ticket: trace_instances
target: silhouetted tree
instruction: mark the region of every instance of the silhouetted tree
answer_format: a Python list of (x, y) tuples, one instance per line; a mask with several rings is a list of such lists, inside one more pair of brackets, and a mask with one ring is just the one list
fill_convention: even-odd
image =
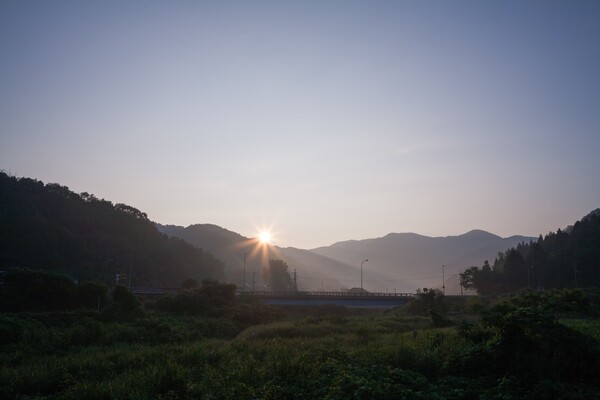
[(493, 294), (497, 289), (497, 274), (492, 269), (487, 260), (486, 260), (481, 268), (474, 266), (467, 268), (464, 272), (460, 274), (461, 285), (467, 289), (476, 290), (479, 294), (484, 295)]
[(288, 266), (286, 262), (280, 259), (269, 259), (269, 266), (262, 271), (263, 279), (269, 288), (274, 291), (290, 291), (294, 289), (294, 285), (288, 270)]
[(504, 271), (503, 275), (505, 279), (504, 286), (505, 291), (512, 291), (527, 287), (528, 283), (528, 271), (523, 257), (517, 249), (512, 249), (508, 251), (504, 265)]
[(447, 312), (447, 306), (443, 292), (438, 289), (432, 289), (424, 288), (421, 290), (419, 289), (414, 299), (409, 302), (406, 307), (406, 311), (414, 315), (430, 316), (435, 319), (443, 315)]
[[(554, 288), (583, 287), (600, 286), (600, 275), (597, 270), (600, 263), (600, 208), (574, 224), (572, 228), (565, 231), (559, 230), (555, 233), (550, 233), (544, 237), (540, 236), (536, 242), (522, 243), (504, 253), (499, 253), (494, 262), (493, 268), (487, 273), (487, 268), (469, 267), (461, 275), (461, 281), (464, 287), (476, 289), (480, 294), (508, 292), (528, 287), (549, 289)], [(488, 276), (493, 284), (488, 285)]]

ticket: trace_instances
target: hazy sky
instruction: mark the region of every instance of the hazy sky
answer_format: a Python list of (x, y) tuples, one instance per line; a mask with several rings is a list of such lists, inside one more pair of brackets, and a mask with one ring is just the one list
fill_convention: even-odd
[(142, 209), (156, 222), (174, 224), (213, 223), (252, 237), (261, 226), (272, 226), (277, 244), (305, 248), (405, 231), (435, 236), (454, 235), (479, 227), (502, 236), (517, 234), (537, 235), (568, 225), (600, 205), (600, 1), (270, 1), (5, 1), (0, 1), (0, 168), (13, 174), (53, 182)]

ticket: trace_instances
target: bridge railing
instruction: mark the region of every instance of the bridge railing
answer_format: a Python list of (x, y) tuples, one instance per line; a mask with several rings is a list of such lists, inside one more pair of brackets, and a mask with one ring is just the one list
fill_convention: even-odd
[(413, 297), (414, 293), (404, 293), (370, 292), (351, 292), (329, 291), (238, 291), (237, 294), (243, 294), (252, 295), (260, 297), (271, 297), (275, 296), (280, 297), (370, 297), (368, 298), (377, 297)]

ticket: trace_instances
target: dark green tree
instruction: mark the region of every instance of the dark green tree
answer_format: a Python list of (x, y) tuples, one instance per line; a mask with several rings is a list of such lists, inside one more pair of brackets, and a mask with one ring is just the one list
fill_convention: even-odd
[(438, 316), (446, 314), (447, 310), (447, 306), (443, 292), (438, 289), (432, 289), (424, 288), (421, 290), (419, 289), (414, 299), (409, 302), (406, 307), (407, 312), (414, 315), (431, 316)]
[(104, 309), (103, 313), (104, 317), (110, 320), (123, 321), (131, 320), (143, 316), (145, 312), (141, 303), (138, 298), (125, 287), (126, 286), (118, 285), (113, 289), (112, 299), (112, 303)]
[(517, 249), (512, 249), (507, 252), (505, 264), (504, 265), (503, 278), (504, 276), (504, 287), (505, 291), (514, 291), (528, 286), (528, 266), (525, 265), (525, 259)]
[(98, 310), (105, 305), (108, 301), (108, 287), (102, 283), (98, 282), (91, 281), (87, 281), (79, 284), (78, 288), (79, 301), (81, 306), (91, 309)]
[(476, 290), (479, 294), (484, 295), (493, 294), (497, 289), (497, 274), (492, 269), (487, 260), (486, 260), (481, 268), (474, 266), (467, 268), (464, 272), (460, 274), (461, 285), (467, 289)]
[(487, 285), (488, 280), (484, 268), (470, 267), (461, 274), (462, 285), (467, 288), (475, 288), (480, 294), (510, 292), (529, 287), (533, 289), (557, 289), (577, 287), (591, 287), (600, 285), (600, 275), (597, 270), (600, 263), (600, 208), (574, 224), (574, 226), (564, 231), (559, 229), (554, 233), (550, 233), (534, 242), (522, 243), (504, 253), (499, 253), (490, 274), (492, 285)]
[(286, 262), (280, 259), (270, 259), (268, 267), (263, 269), (262, 276), (265, 283), (272, 291), (290, 291), (294, 290), (294, 287), (292, 279), (288, 271), (288, 266)]
[(26, 311), (42, 312), (43, 311), (63, 311), (75, 309), (79, 303), (77, 287), (76, 283), (69, 277), (61, 274), (36, 270), (18, 268), (10, 270), (5, 274), (4, 279), (5, 288), (0, 293), (0, 307), (5, 311), (15, 312)]
[(236, 298), (235, 294), (236, 290), (236, 286), (232, 284), (227, 284), (207, 280), (199, 287), (179, 291), (176, 295), (161, 297), (156, 303), (156, 308), (161, 311), (181, 315), (203, 315), (217, 317), (223, 316), (228, 308), (230, 308), (235, 302)]

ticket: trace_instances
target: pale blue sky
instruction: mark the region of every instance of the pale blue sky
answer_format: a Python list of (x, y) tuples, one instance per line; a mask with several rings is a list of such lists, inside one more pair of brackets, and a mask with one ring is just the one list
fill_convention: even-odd
[(515, 234), (537, 235), (568, 225), (600, 205), (600, 1), (236, 1), (5, 1), (0, 2), (0, 170), (59, 184), (141, 209), (157, 222), (175, 224), (214, 223), (252, 237), (260, 226), (271, 226), (280, 245), (310, 248), (352, 238), (357, 239), (408, 231), (435, 236), (459, 234), (478, 227), (503, 236)]

